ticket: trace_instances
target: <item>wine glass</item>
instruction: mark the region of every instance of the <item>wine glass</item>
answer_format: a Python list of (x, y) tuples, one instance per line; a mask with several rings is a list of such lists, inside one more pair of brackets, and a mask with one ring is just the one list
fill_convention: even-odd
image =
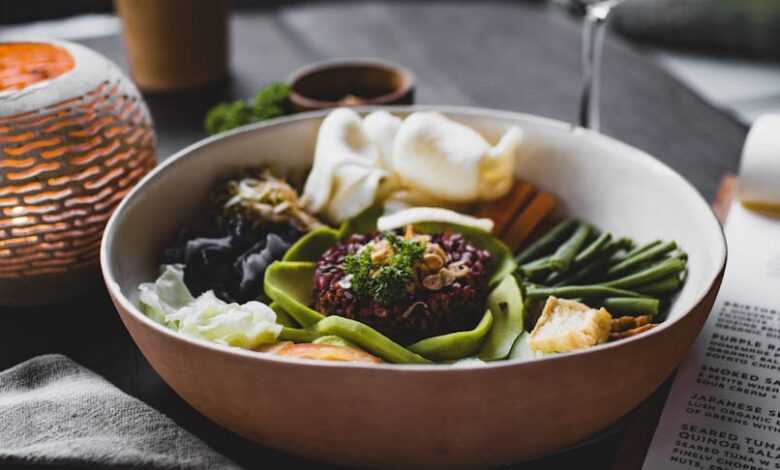
[(599, 99), (600, 95), (600, 76), (601, 60), (606, 23), (612, 10), (625, 0), (569, 0), (570, 4), (583, 15), (583, 36), (582, 55), (583, 79), (578, 120), (580, 126), (598, 131), (600, 127)]

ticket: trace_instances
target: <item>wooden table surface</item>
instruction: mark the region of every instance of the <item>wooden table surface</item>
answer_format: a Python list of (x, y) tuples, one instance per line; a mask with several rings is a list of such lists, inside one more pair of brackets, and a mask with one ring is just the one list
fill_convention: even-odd
[[(480, 106), (532, 113), (569, 121), (576, 115), (580, 62), (578, 24), (556, 11), (532, 3), (475, 1), (471, 2), (382, 3), (378, 2), (316, 2), (264, 10), (240, 10), (232, 17), (232, 80), (197, 92), (146, 97), (157, 127), (160, 160), (206, 135), (201, 131), (204, 112), (217, 101), (252, 96), (262, 83), (285, 78), (296, 68), (312, 61), (340, 56), (374, 56), (399, 62), (416, 73), (418, 103)], [(37, 308), (2, 308), (0, 314), (5, 321), (0, 329), (0, 370), (42, 353), (63, 353), (99, 373), (125, 391), (157, 408), (224, 454), (247, 467), (289, 465), (300, 461), (251, 443), (217, 427), (188, 407), (154, 372), (132, 342), (111, 305), (103, 286), (96, 283), (90, 293), (66, 304)], [(728, 114), (717, 111), (637, 51), (614, 39), (606, 46), (602, 114), (603, 132), (651, 153), (687, 177), (708, 198), (713, 198), (722, 174), (735, 171), (746, 129)], [(621, 426), (603, 438), (569, 452), (535, 462), (517, 464), (512, 468), (610, 468), (626, 434)], [(83, 42), (127, 68), (120, 37), (104, 37)], [(622, 447), (624, 453), (633, 454), (630, 448)]]

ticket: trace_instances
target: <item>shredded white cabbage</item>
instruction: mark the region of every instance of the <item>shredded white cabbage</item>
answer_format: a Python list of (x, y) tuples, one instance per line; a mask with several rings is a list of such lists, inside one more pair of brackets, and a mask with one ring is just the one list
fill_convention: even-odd
[(156, 281), (151, 283), (143, 283), (139, 285), (139, 299), (141, 307), (145, 314), (154, 320), (167, 326), (173, 327), (166, 318), (194, 300), (183, 280), (183, 265), (167, 265), (162, 267), (160, 275)]
[(183, 273), (181, 265), (168, 265), (163, 267), (162, 275), (153, 283), (144, 283), (139, 286), (141, 307), (149, 317), (188, 336), (240, 348), (253, 348), (263, 344), (275, 343), (283, 327), (276, 323), (276, 314), (269, 306), (257, 301), (251, 301), (244, 304), (228, 303), (216, 297), (213, 291), (208, 291), (194, 299), (183, 281)]

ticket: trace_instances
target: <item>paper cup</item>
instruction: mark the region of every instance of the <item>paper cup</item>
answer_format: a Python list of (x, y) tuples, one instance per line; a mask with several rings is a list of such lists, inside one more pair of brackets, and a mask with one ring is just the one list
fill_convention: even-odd
[(227, 24), (229, 0), (194, 1), (190, 0), (115, 0), (116, 8), (123, 21), (123, 35), (128, 54), (132, 77), (141, 89), (154, 92), (196, 88), (224, 78), (227, 74), (228, 51)]

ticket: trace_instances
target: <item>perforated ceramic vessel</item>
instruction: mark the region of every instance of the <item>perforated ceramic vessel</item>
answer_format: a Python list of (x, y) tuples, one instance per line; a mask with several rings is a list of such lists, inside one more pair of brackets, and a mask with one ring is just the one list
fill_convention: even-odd
[(5, 82), (0, 83), (0, 304), (10, 305), (50, 303), (69, 297), (95, 285), (91, 280), (96, 278), (98, 249), (105, 224), (118, 202), (155, 163), (155, 140), (150, 115), (135, 86), (114, 64), (94, 51), (76, 44), (59, 41), (33, 42), (0, 43), (0, 72), (5, 72)]

